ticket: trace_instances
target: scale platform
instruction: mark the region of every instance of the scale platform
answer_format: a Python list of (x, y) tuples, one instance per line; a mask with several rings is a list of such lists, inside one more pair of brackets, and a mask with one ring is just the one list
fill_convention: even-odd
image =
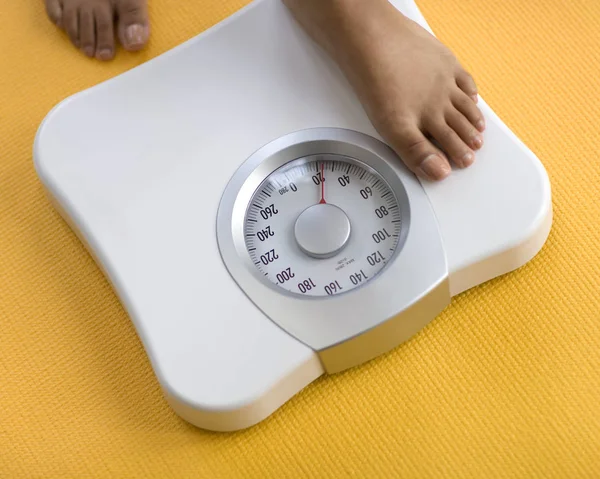
[[(438, 315), (461, 292), (520, 267), (536, 255), (548, 237), (552, 220), (550, 183), (542, 164), (481, 99), (479, 104), (487, 123), (485, 142), (473, 165), (438, 183), (421, 182), (410, 172), (374, 129), (348, 82), (326, 54), (307, 37), (280, 0), (259, 0), (186, 43), (130, 71), (62, 101), (44, 120), (35, 139), (34, 159), (37, 172), (55, 206), (84, 243), (113, 286), (135, 326), (169, 404), (184, 419), (201, 428), (225, 432), (249, 427), (263, 420), (318, 377), (357, 366), (407, 341)], [(392, 2), (403, 13), (431, 31), (413, 0), (396, 0)]]

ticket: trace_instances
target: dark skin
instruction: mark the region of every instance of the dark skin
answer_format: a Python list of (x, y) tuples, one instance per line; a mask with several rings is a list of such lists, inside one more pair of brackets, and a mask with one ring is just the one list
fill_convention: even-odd
[[(483, 144), (484, 119), (477, 105), (477, 88), (473, 79), (448, 48), (416, 23), (402, 15), (386, 0), (282, 0), (309, 35), (326, 50), (348, 78), (376, 129), (397, 152), (411, 171), (423, 178), (434, 181), (441, 180), (451, 174), (451, 163), (460, 168), (466, 168), (474, 162), (476, 152)], [(45, 0), (48, 17), (59, 27), (66, 31), (74, 45), (86, 55), (105, 61), (113, 58), (116, 50), (115, 37), (127, 51), (141, 50), (149, 40), (150, 30), (146, 0)]]
[(142, 49), (147, 44), (150, 33), (150, 26), (146, 0), (44, 0), (48, 17), (53, 23), (66, 32), (74, 46), (88, 56), (105, 61), (111, 60), (115, 56), (116, 46), (115, 37), (127, 51), (136, 51)]

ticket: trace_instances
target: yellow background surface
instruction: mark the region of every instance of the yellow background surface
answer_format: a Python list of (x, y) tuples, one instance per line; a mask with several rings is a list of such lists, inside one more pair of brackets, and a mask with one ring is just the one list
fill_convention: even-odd
[(246, 0), (150, 0), (153, 34), (149, 49), (138, 55), (119, 53), (117, 61), (104, 65), (84, 57), (46, 20), (41, 0), (0, 1), (0, 477), (337, 477), (521, 477), (600, 478), (600, 132), (600, 3), (596, 0), (419, 0), (419, 5), (439, 38), (450, 46), (476, 78), (484, 99), (542, 160), (552, 181), (555, 218), (552, 234), (542, 252), (524, 268), (465, 293), (415, 339), (386, 356), (354, 370), (315, 382), (259, 426), (236, 434), (207, 433), (183, 423), (166, 405), (136, 333), (107, 282), (71, 231), (50, 206), (33, 169), (31, 153), (36, 127), (59, 100), (152, 58), (202, 31), (244, 5)]

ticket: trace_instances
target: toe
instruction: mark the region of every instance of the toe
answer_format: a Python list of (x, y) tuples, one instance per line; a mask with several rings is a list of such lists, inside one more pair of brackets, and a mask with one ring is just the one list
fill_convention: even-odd
[(443, 116), (441, 116), (432, 121), (426, 123), (426, 127), (431, 136), (438, 142), (441, 147), (455, 164), (460, 167), (466, 167), (473, 163), (474, 159), (474, 153), (461, 138), (457, 132), (448, 124)]
[(88, 5), (83, 5), (79, 11), (79, 41), (81, 50), (89, 57), (93, 57), (95, 55), (96, 47), (95, 22), (94, 11), (92, 7)]
[(466, 94), (477, 104), (478, 98), (478, 92), (476, 84), (472, 76), (467, 72), (461, 69), (456, 76), (456, 82), (459, 88)]
[(62, 23), (63, 11), (62, 4), (60, 0), (46, 0), (45, 4), (46, 6), (46, 11), (49, 18), (52, 22), (60, 28), (62, 28)]
[(100, 60), (111, 60), (114, 56), (115, 47), (113, 21), (113, 15), (111, 7), (108, 3), (103, 2), (96, 5), (94, 10), (96, 30), (96, 57)]
[(480, 110), (467, 95), (462, 90), (457, 90), (452, 99), (453, 106), (468, 119), (470, 123), (474, 126), (482, 133), (485, 129), (485, 120)]
[(423, 178), (434, 181), (442, 180), (450, 174), (451, 168), (444, 154), (431, 143), (423, 134), (415, 124), (406, 124), (396, 129), (388, 135), (388, 141), (409, 169), (417, 175)]
[(63, 26), (65, 30), (71, 41), (75, 47), (79, 48), (80, 44), (79, 37), (79, 14), (78, 9), (74, 8), (69, 8), (64, 11), (63, 18)]
[(149, 24), (146, 0), (117, 0), (116, 5), (119, 19), (118, 32), (120, 41), (125, 49), (131, 51), (136, 51), (142, 49), (147, 43), (149, 36)]
[(476, 150), (480, 149), (483, 145), (483, 136), (463, 114), (454, 108), (451, 107), (446, 114), (446, 121), (449, 127), (455, 131), (465, 144), (469, 146), (471, 149)]

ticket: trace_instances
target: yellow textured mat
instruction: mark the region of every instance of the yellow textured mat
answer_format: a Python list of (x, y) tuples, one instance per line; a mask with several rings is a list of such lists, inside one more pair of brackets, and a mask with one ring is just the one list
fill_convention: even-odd
[(600, 96), (600, 3), (596, 0), (419, 0), (419, 4), (438, 36), (449, 45), (474, 74), (485, 99), (546, 164), (553, 186), (555, 220), (550, 239), (540, 254), (524, 268), (460, 296), (447, 311), (411, 342), (361, 368), (316, 382), (258, 427), (231, 435), (206, 433), (182, 422), (166, 405), (135, 331), (103, 276), (72, 233), (49, 204), (34, 173), (31, 152), (36, 129), (47, 112), (63, 98), (124, 71), (188, 39), (241, 7), (246, 0), (151, 0), (153, 35), (150, 48), (140, 55), (119, 54), (116, 61), (105, 65), (85, 58), (46, 20), (41, 0), (0, 1), (0, 447), (0, 478), (59, 477), (369, 477), (513, 477), (600, 478)]

